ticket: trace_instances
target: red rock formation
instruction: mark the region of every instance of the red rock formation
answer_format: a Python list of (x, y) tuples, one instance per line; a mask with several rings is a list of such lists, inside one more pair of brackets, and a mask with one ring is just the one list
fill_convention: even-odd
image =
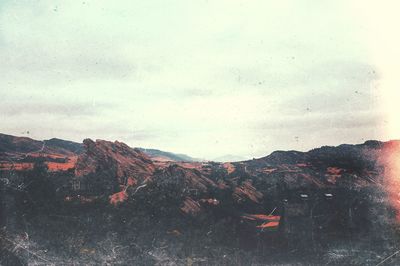
[(116, 206), (117, 205), (123, 202), (128, 199), (128, 194), (124, 191), (119, 191), (121, 192), (114, 193), (114, 194), (110, 196), (110, 203)]
[(136, 149), (132, 149), (127, 145), (119, 141), (112, 142), (101, 140), (96, 140), (96, 142), (89, 139), (83, 141), (85, 150), (78, 158), (75, 169), (75, 175), (79, 177), (100, 172), (104, 173), (117, 179), (118, 183), (122, 185), (141, 183), (146, 180), (151, 178), (155, 170), (155, 167), (152, 161), (143, 153)]
[(189, 196), (188, 199), (187, 197), (183, 203), (183, 205), (180, 209), (186, 214), (195, 215), (201, 211), (201, 207), (199, 203), (191, 198)]
[(169, 166), (162, 170), (162, 171), (159, 175), (159, 182), (168, 182), (173, 183), (182, 187), (182, 188), (186, 188), (194, 190), (197, 190), (197, 192), (206, 192), (209, 187), (217, 187), (216, 183), (202, 174), (202, 172), (195, 169), (189, 168), (185, 168), (175, 164)]
[(252, 185), (251, 181), (245, 181), (239, 186), (234, 189), (233, 197), (239, 202), (244, 200), (247, 199), (257, 203), (262, 199), (263, 195), (261, 192), (257, 191), (255, 187)]

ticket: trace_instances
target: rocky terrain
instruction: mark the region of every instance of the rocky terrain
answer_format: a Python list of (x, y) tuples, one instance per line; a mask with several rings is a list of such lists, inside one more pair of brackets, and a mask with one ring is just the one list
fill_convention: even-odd
[(124, 143), (85, 139), (82, 144), (56, 139), (41, 141), (0, 134), (0, 265), (82, 265), (93, 264), (126, 265), (374, 265), (382, 262), (395, 265), (400, 262), (396, 256), (398, 248), (399, 197), (400, 187), (397, 180), (400, 160), (400, 141), (383, 142), (370, 141), (357, 145), (324, 146), (307, 152), (289, 151), (277, 151), (265, 157), (246, 161), (220, 163), (208, 161), (184, 160), (157, 156), (142, 149), (131, 148)]

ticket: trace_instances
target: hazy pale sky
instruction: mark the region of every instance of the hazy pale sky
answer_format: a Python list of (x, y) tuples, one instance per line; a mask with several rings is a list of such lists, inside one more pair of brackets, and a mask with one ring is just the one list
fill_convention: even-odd
[(0, 1), (0, 132), (42, 139), (55, 137), (77, 141), (87, 138), (125, 141), (129, 145), (179, 152), (208, 159), (227, 154), (232, 154), (252, 158), (266, 155), (277, 149), (306, 150), (323, 145), (334, 145), (342, 143), (359, 143), (369, 139), (396, 138), (397, 130), (388, 131), (387, 124), (391, 122), (385, 105), (392, 106), (391, 114), (397, 105), (388, 103), (394, 98), (383, 95), (382, 84), (397, 84), (393, 74), (383, 82), (395, 65), (387, 63), (387, 58), (394, 58), (389, 49), (398, 50), (398, 39), (390, 47), (391, 35), (395, 35), (395, 13), (386, 14), (398, 4), (394, 1), (379, 10), (379, 4), (367, 4), (362, 1), (253, 1), (249, 0), (143, 1)]

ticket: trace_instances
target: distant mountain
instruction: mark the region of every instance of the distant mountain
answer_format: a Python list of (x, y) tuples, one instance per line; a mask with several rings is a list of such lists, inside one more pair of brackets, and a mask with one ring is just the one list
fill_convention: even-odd
[(69, 152), (80, 154), (84, 149), (82, 143), (79, 143), (71, 141), (64, 140), (56, 138), (51, 138), (53, 139), (45, 140), (44, 139), (44, 143), (48, 146), (55, 147), (66, 150), (71, 151)]
[(225, 155), (212, 159), (212, 161), (219, 162), (237, 162), (247, 160), (248, 158), (242, 156), (227, 154), (229, 155)]
[(156, 149), (137, 148), (146, 154), (152, 159), (158, 161), (168, 161), (185, 162), (189, 162), (202, 161), (201, 159), (197, 159), (184, 154), (178, 154), (170, 152), (163, 151)]

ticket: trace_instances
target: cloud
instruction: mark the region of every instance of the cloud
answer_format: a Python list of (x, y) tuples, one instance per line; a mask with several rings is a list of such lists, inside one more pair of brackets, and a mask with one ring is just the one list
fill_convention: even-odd
[[(4, 102), (0, 108), (3, 130), (17, 133), (28, 129), (40, 139), (56, 137), (80, 140), (87, 137), (126, 141), (133, 146), (151, 147), (186, 153), (197, 157), (210, 158), (225, 154), (252, 156), (269, 152), (278, 147), (311, 148), (319, 143), (344, 142), (376, 137), (381, 124), (380, 110), (368, 112), (380, 99), (374, 87), (382, 75), (369, 60), (367, 46), (360, 41), (361, 24), (353, 19), (353, 12), (347, 1), (342, 1), (301, 4), (295, 1), (174, 1), (167, 5), (161, 1), (127, 1), (14, 1), (2, 2), (0, 9), (0, 73), (0, 95)], [(294, 133), (303, 138), (302, 144), (294, 140)], [(313, 139), (304, 142), (308, 134)]]
[(3, 51), (2, 60), (3, 63), (1, 68), (3, 73), (23, 75), (25, 79), (29, 77), (35, 80), (46, 80), (49, 82), (65, 82), (73, 80), (90, 79), (122, 79), (128, 76), (135, 75), (135, 66), (134, 64), (116, 56), (113, 57), (99, 53), (83, 53), (79, 51), (73, 51), (63, 54), (50, 54), (46, 51), (40, 50), (33, 51), (28, 48), (24, 51)]
[(54, 115), (71, 116), (90, 116), (98, 114), (105, 108), (110, 108), (110, 106), (105, 104), (99, 104), (95, 105), (87, 103), (71, 103), (67, 104), (51, 103), (46, 102), (42, 103), (38, 102), (36, 103), (22, 103), (18, 102), (11, 104), (7, 103), (0, 106), (0, 111), (3, 116), (12, 117), (14, 116), (27, 115), (37, 116), (50, 114)]
[(372, 127), (382, 125), (384, 122), (384, 114), (376, 111), (357, 111), (351, 112), (341, 111), (341, 112), (306, 114), (302, 114), (287, 116), (280, 116), (265, 122), (262, 124), (257, 124), (253, 126), (261, 131), (269, 130), (274, 131), (280, 131), (284, 130), (290, 132), (305, 133), (310, 130), (317, 130), (322, 132), (327, 130), (338, 129), (353, 129), (364, 130), (364, 128)]

